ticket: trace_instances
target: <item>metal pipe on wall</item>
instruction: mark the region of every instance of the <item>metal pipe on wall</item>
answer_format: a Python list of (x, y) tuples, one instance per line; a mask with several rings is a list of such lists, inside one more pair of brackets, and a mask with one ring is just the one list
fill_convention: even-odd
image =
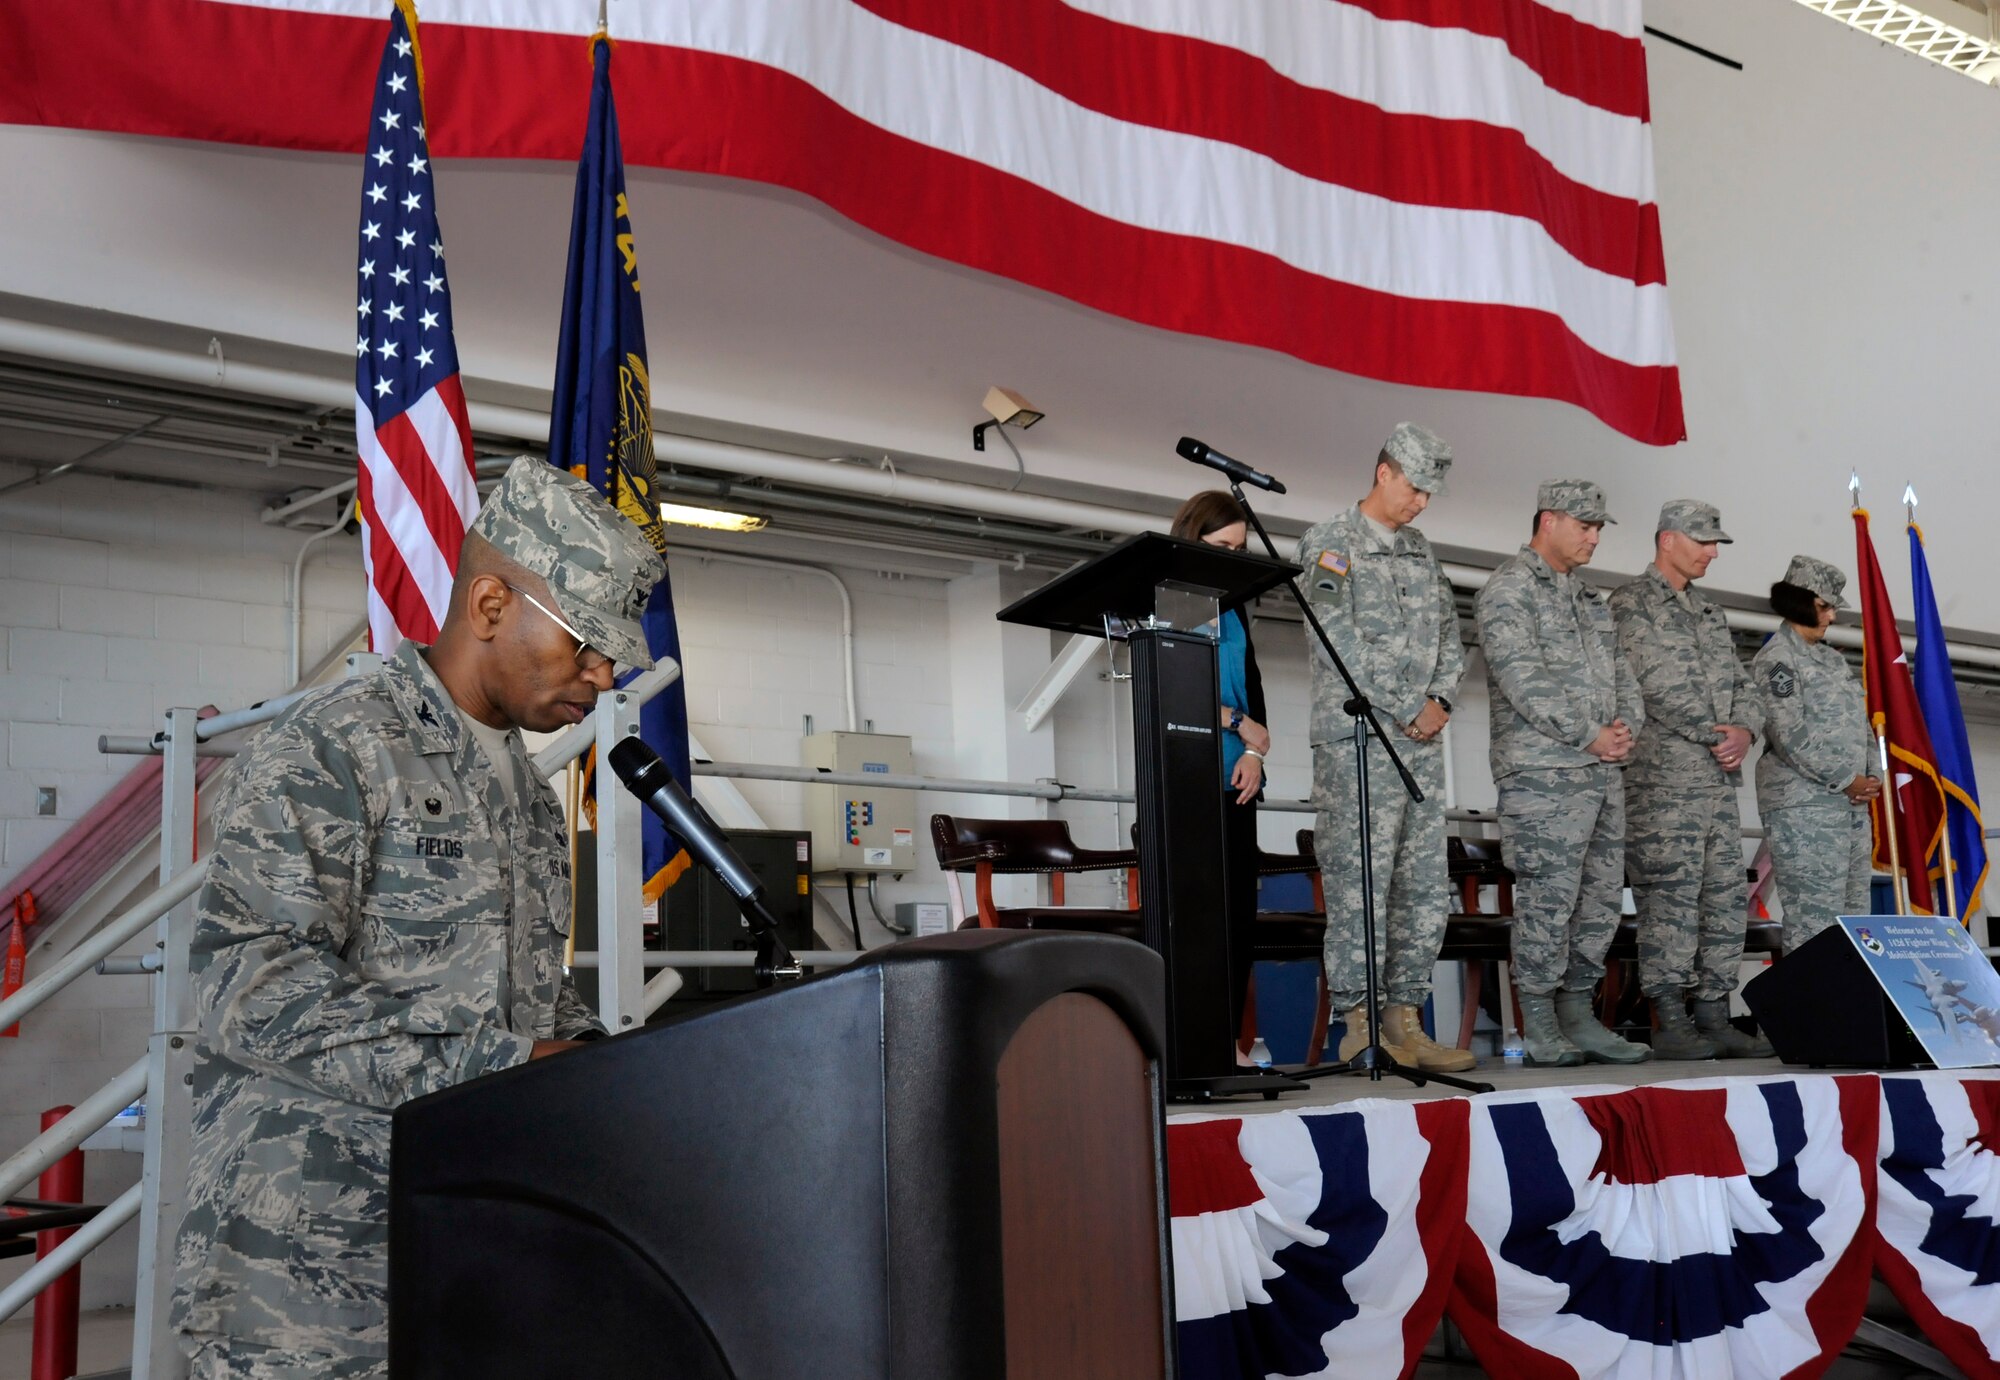
[(847, 727), (850, 732), (859, 730), (856, 684), (854, 614), (851, 594), (846, 584), (832, 570), (816, 565), (773, 558), (747, 556), (704, 549), (690, 550), (687, 557), (701, 562), (716, 561), (795, 573), (802, 572), (820, 577), (832, 584), (840, 599), (842, 614), (842, 643)]
[[(655, 450), (662, 465), (679, 464), (905, 503), (1013, 518), (1123, 536), (1168, 528), (1169, 518), (1136, 511), (919, 476), (826, 458), (811, 458), (742, 445), (672, 435), (656, 431)], [(0, 351), (205, 388), (228, 388), (330, 407), (354, 407), (352, 384), (346, 380), (130, 342), (64, 327), (0, 318)], [(533, 409), (473, 401), (468, 411), (476, 429), (545, 444), (549, 430), (547, 414)], [(2000, 668), (2000, 647), (1953, 641), (1952, 656), (1968, 664)], [(1448, 561), (1444, 570), (1457, 586), (1482, 589), (1492, 571)], [(1731, 626), (1758, 631), (1775, 630), (1776, 618), (1753, 610), (1726, 609)], [(1858, 646), (1859, 629), (1836, 625), (1827, 636), (1837, 646)]]

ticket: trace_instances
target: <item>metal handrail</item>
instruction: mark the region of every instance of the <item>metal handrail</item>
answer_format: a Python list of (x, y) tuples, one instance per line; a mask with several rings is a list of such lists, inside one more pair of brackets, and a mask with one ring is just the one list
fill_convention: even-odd
[[(642, 952), (642, 962), (646, 968), (691, 967), (754, 967), (757, 954), (748, 950), (732, 950), (654, 951)], [(844, 966), (868, 955), (868, 950), (799, 950), (794, 954), (803, 968)], [(596, 951), (580, 950), (571, 955), (570, 965), (575, 968), (592, 969), (598, 967), (599, 957)]]
[(138, 1214), (142, 1199), (143, 1183), (133, 1185), (48, 1254), (37, 1262), (0, 1293), (0, 1323), (10, 1318), (50, 1284), (75, 1267), (82, 1258)]
[(92, 1094), (39, 1136), (0, 1165), (0, 1201), (15, 1195), (20, 1189), (110, 1121), (146, 1091), (148, 1057), (143, 1056), (130, 1067)]
[[(195, 732), (198, 741), (205, 741), (243, 728), (272, 721), (294, 704), (323, 686), (307, 686), (266, 700), (246, 708), (210, 716), (197, 722)], [(164, 733), (155, 736), (163, 742)]]
[[(104, 755), (123, 755), (158, 756), (164, 753), (164, 744), (159, 738), (139, 735), (106, 735), (98, 736), (97, 751)], [(243, 750), (240, 745), (198, 742), (194, 754), (199, 757), (234, 757)]]
[(206, 872), (206, 857), (154, 891), (130, 910), (78, 946), (12, 996), (0, 1001), (0, 1029), (6, 1028), (34, 1010), (80, 974), (89, 971), (199, 889)]
[[(595, 740), (595, 710), (585, 719), (564, 729), (534, 756), (535, 765), (547, 776), (551, 776), (588, 750)], [(671, 658), (661, 658), (652, 670), (643, 673), (619, 690), (636, 702), (643, 705), (680, 677), (681, 666)]]
[[(205, 740), (276, 717), (307, 692), (303, 691), (250, 708), (201, 720), (197, 727), (197, 757), (231, 757), (243, 751), (238, 745), (212, 743)], [(594, 719), (589, 717), (564, 729), (534, 757), (537, 766), (549, 776), (589, 749), (594, 737)], [(679, 664), (667, 658), (620, 689), (643, 705), (680, 675)], [(108, 755), (160, 755), (164, 750), (164, 735), (105, 735), (98, 736), (98, 752)]]

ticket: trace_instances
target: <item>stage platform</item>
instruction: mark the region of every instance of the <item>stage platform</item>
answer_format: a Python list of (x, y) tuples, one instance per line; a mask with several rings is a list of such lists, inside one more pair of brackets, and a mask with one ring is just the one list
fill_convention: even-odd
[(1178, 1335), (1185, 1380), (1272, 1375), (1404, 1376), (1448, 1315), (1488, 1374), (1526, 1379), (1615, 1377), (1769, 1380), (1818, 1375), (1855, 1337), (1877, 1280), (1964, 1375), (2000, 1378), (2000, 1156), (2000, 1071), (1814, 1072), (1769, 1060), (1478, 1071), (1498, 1089), (1475, 1097), (1389, 1079), (1327, 1078), (1273, 1103), (1254, 1098), (1169, 1111), (1168, 1136)]
[[(1494, 1084), (1495, 1093), (1550, 1089), (1619, 1088), (1714, 1077), (1746, 1077), (1813, 1072), (1786, 1066), (1776, 1058), (1754, 1060), (1650, 1062), (1634, 1066), (1586, 1065), (1570, 1068), (1539, 1068), (1509, 1065), (1490, 1057), (1476, 1070), (1458, 1077)], [(1398, 1076), (1372, 1081), (1363, 1075), (1343, 1074), (1312, 1078), (1304, 1092), (1284, 1094), (1274, 1101), (1254, 1097), (1229, 1099), (1208, 1104), (1178, 1103), (1169, 1106), (1169, 1117), (1185, 1112), (1251, 1115), (1332, 1106), (1363, 1098), (1413, 1099), (1467, 1095), (1437, 1084), (1415, 1085)]]

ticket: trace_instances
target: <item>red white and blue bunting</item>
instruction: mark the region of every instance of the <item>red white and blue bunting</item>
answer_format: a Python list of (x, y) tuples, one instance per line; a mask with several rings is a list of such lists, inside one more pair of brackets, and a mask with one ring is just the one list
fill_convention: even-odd
[(1970, 1376), (2000, 1378), (2000, 1224), (2000, 1081), (1943, 1073), (1715, 1079), (1631, 1089), (1560, 1089), (1418, 1103), (1375, 1101), (1241, 1118), (1177, 1117), (1168, 1128), (1181, 1375), (1196, 1380), (1273, 1376), (1406, 1377), (1447, 1309), (1488, 1372), (1526, 1379), (1778, 1380), (1819, 1375), (1858, 1328), (1871, 1274), (1880, 1274), (1937, 1346)]
[(1876, 1269), (1927, 1336), (1962, 1370), (1975, 1377), (2000, 1373), (2000, 1190), (2000, 1081), (1925, 1076), (1882, 1078)]
[(1183, 1376), (1307, 1375), (1333, 1371), (1356, 1380), (1392, 1380), (1413, 1366), (1444, 1308), (1465, 1207), (1465, 1102), (1443, 1101), (1423, 1104), (1371, 1101), (1321, 1113), (1175, 1123), (1169, 1134), (1169, 1173), (1181, 1366)]

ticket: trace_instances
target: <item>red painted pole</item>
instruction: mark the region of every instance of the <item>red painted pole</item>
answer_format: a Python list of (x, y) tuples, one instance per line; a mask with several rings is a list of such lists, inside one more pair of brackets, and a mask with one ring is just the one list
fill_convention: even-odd
[[(67, 1380), (77, 1374), (80, 1291), (80, 1265), (61, 1275), (39, 1294), (34, 1302), (31, 1373), (32, 1380)], [(47, 1202), (81, 1204), (84, 1191), (84, 1153), (78, 1148), (59, 1159), (39, 1176), (38, 1197)], [(36, 1258), (44, 1258), (76, 1231), (75, 1226), (36, 1233)], [(74, 1109), (64, 1105), (42, 1113), (42, 1130), (47, 1131)]]

